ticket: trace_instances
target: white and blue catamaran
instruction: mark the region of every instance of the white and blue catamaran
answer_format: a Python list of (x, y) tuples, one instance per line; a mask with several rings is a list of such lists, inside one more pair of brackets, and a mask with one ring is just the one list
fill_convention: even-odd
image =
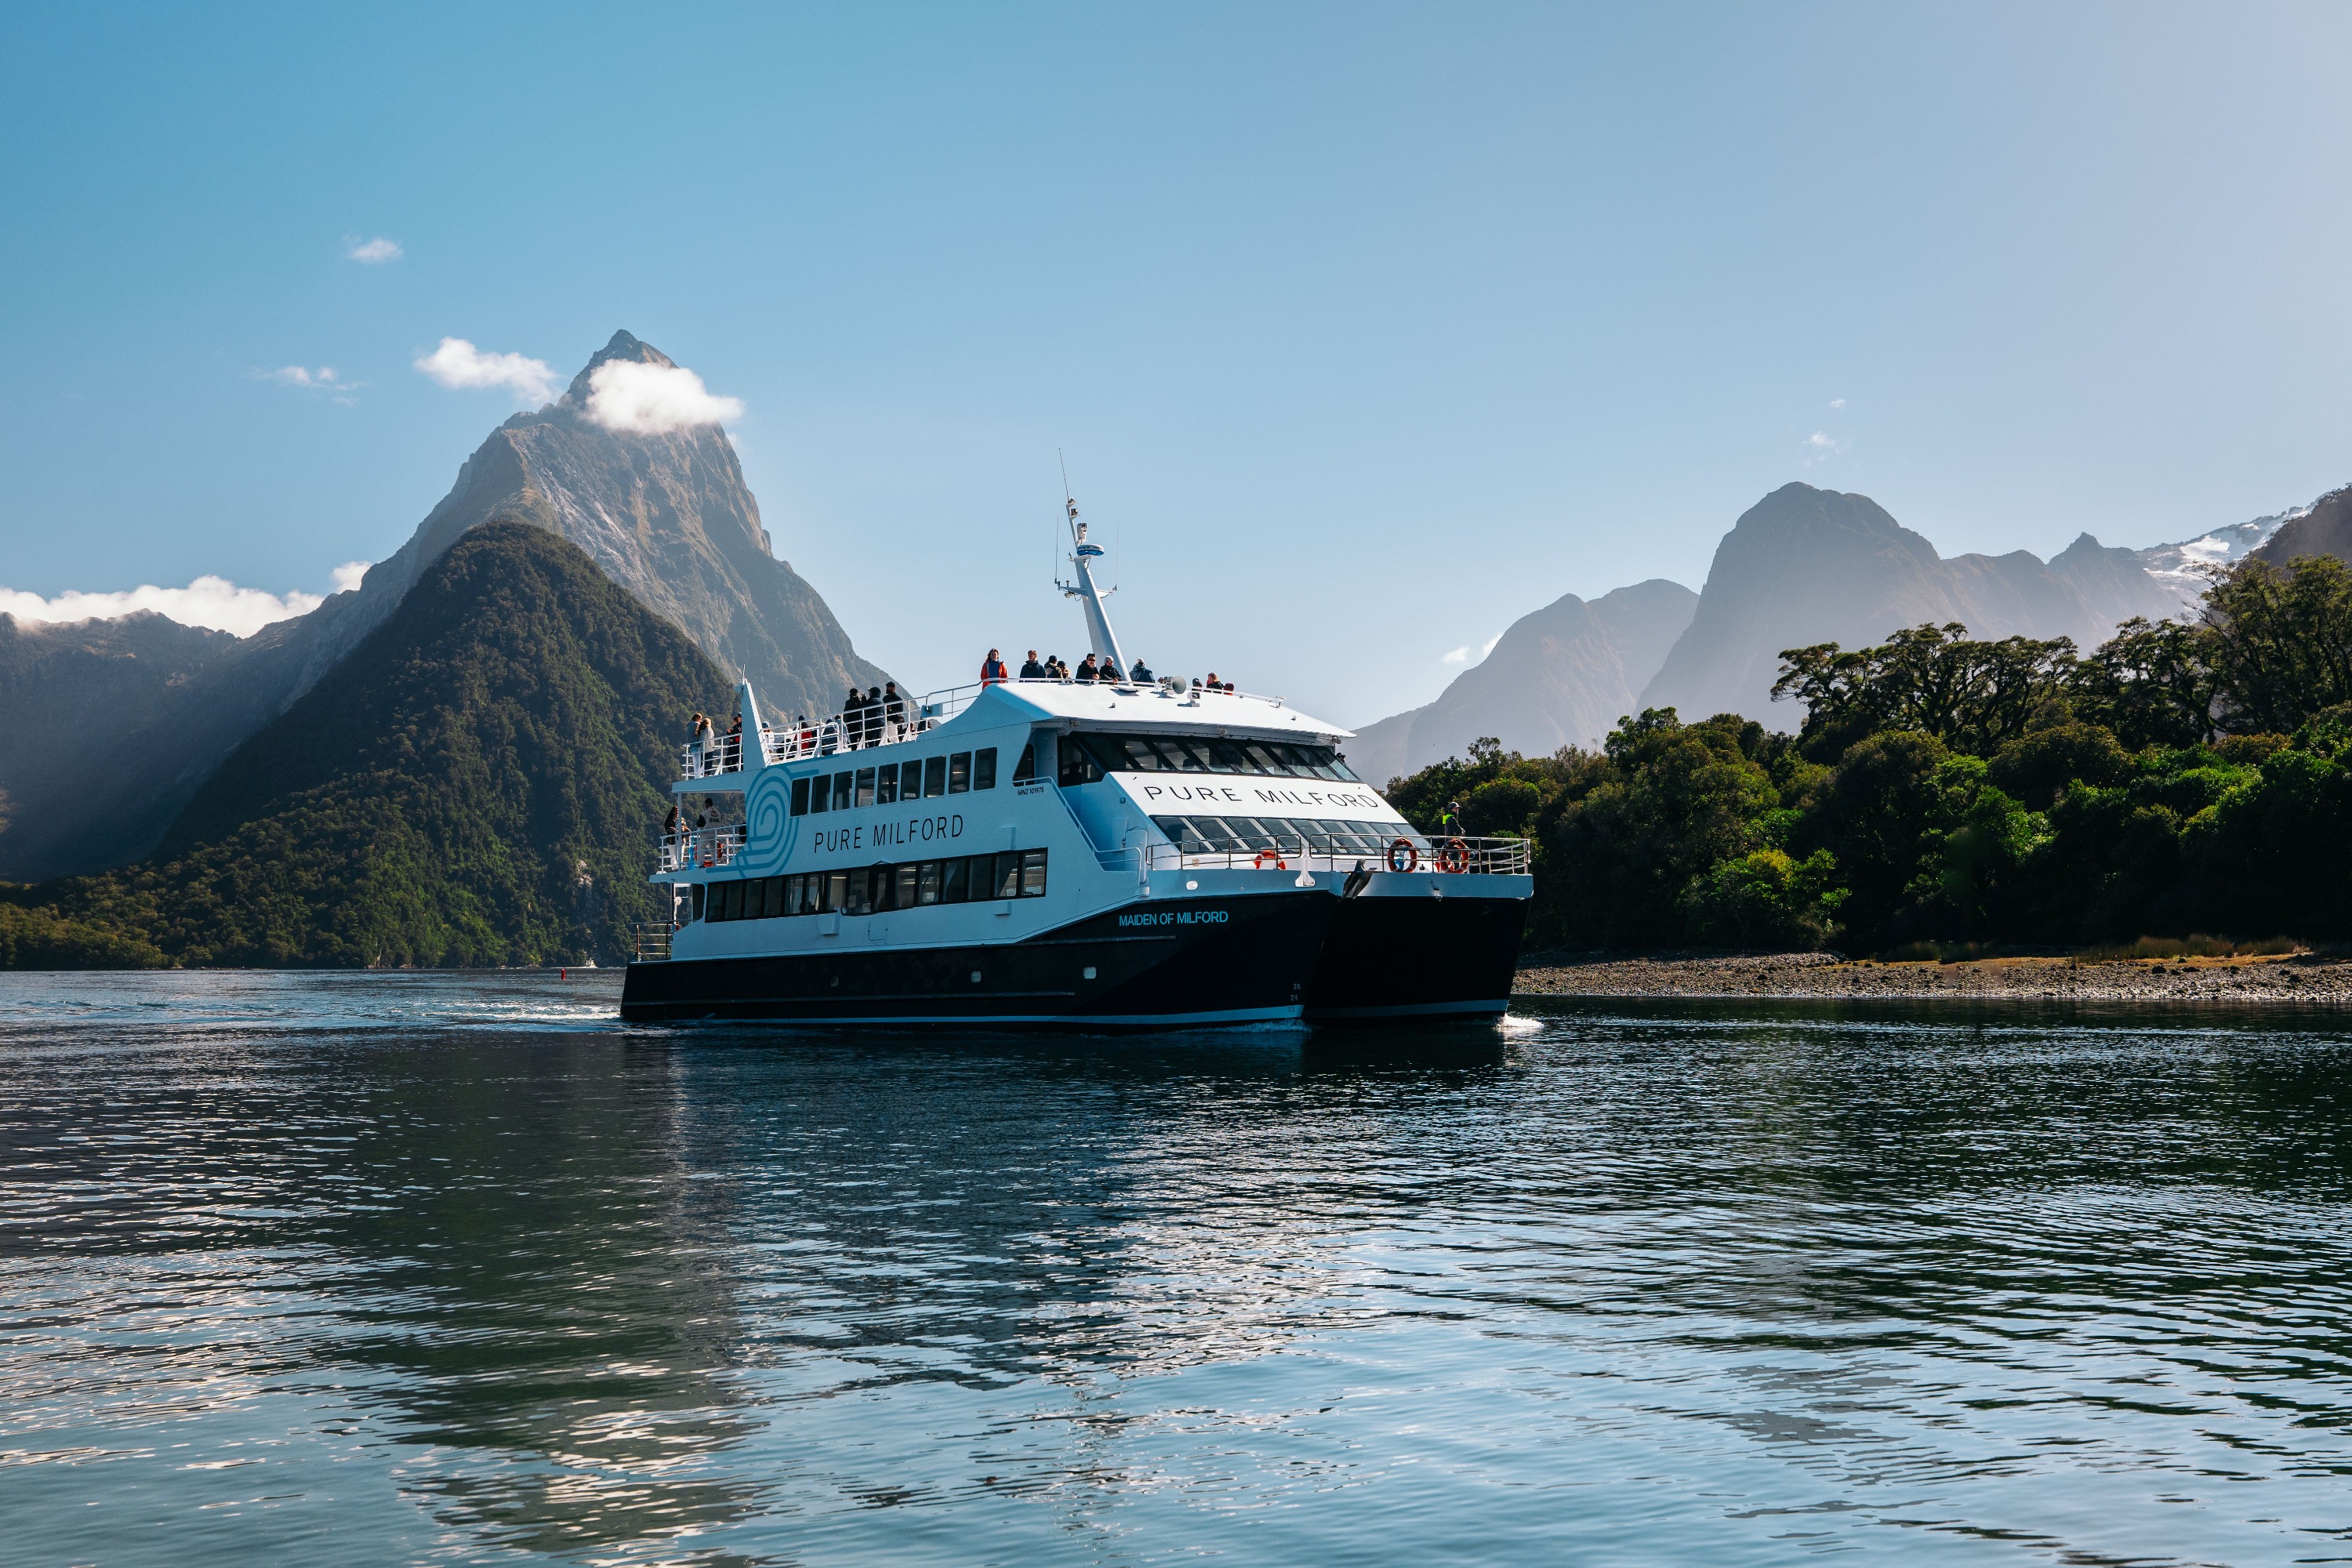
[(675, 795), (741, 796), (740, 821), (667, 836), (653, 881), (671, 888), (677, 919), (643, 931), (621, 1003), (625, 1019), (1147, 1027), (1497, 1016), (1506, 1008), (1532, 879), (1523, 841), (1426, 837), (1349, 770), (1339, 749), (1350, 733), (1256, 694), (1131, 681), (1094, 574), (1102, 552), (1069, 507), (1074, 584), (1105, 679), (1012, 679), (947, 690), (896, 711), (876, 708), (772, 729), (747, 682), (737, 689), (742, 731), (684, 752)]

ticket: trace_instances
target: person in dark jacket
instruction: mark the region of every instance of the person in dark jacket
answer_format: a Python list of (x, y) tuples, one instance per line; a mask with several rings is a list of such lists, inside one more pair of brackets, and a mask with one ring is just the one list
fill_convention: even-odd
[(865, 744), (870, 746), (879, 744), (882, 739), (884, 707), (881, 688), (876, 687), (869, 689), (865, 705)]
[(882, 699), (884, 718), (893, 734), (903, 734), (907, 720), (908, 707), (903, 695), (898, 692), (894, 681), (886, 682)]
[(1031, 649), (1027, 653), (1024, 662), (1021, 668), (1019, 679), (1025, 680), (1047, 679), (1048, 675), (1045, 666), (1039, 661), (1036, 650)]
[(1144, 660), (1139, 658), (1134, 663), (1130, 674), (1131, 683), (1138, 685), (1150, 685), (1156, 678)]
[(1097, 679), (1097, 660), (1094, 653), (1090, 652), (1082, 661), (1076, 673), (1076, 680), (1090, 683)]

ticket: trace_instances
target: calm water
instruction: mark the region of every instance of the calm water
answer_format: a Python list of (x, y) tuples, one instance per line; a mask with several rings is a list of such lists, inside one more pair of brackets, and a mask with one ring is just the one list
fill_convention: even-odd
[(2351, 1017), (1555, 1007), (1487, 1035), (1352, 1044), (1282, 1033), (1133, 1041), (812, 1037), (620, 1029), (613, 978), (0, 976), (0, 1556), (7, 1563), (1793, 1563), (1842, 1554), (1909, 1563), (2352, 1562)]

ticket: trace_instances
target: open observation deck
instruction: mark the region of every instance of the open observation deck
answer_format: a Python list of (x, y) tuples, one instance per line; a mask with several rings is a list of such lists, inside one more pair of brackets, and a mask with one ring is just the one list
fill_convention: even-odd
[[(881, 706), (764, 729), (757, 735), (769, 765), (912, 742), (965, 710), (991, 686), (1044, 695), (1056, 687), (1126, 698), (1162, 698), (1190, 721), (1248, 725), (1254, 721), (1244, 704), (1256, 704), (1295, 719), (1282, 698), (1229, 690), (1194, 689), (1171, 678), (1153, 687), (1122, 682), (1081, 682), (1075, 679), (1021, 679), (971, 684), (934, 692), (902, 705), (903, 717), (894, 718)], [(743, 734), (724, 734), (699, 747), (691, 742), (679, 747), (679, 780), (714, 778), (743, 771)]]

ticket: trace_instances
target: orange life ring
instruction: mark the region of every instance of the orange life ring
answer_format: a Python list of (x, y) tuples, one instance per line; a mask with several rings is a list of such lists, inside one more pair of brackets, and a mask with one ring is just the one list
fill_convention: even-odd
[(1399, 837), (1390, 847), (1386, 858), (1389, 868), (1393, 872), (1409, 873), (1417, 868), (1419, 862), (1418, 850), (1410, 839)]
[(1257, 852), (1254, 858), (1254, 868), (1263, 869), (1270, 860), (1276, 870), (1286, 869), (1286, 863), (1276, 851), (1269, 849)]
[(1437, 850), (1434, 858), (1436, 868), (1443, 872), (1462, 873), (1468, 869), (1470, 857), (1468, 847), (1462, 838), (1456, 837), (1450, 839)]

